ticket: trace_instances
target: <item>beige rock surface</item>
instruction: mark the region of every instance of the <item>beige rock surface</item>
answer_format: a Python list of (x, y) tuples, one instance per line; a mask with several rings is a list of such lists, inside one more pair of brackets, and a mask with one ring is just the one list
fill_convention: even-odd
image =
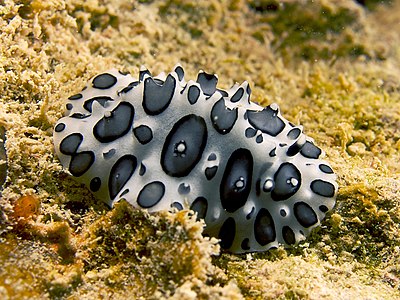
[[(366, 7), (350, 0), (320, 1), (227, 0), (219, 1), (170, 0), (166, 1), (90, 0), (13, 1), (3, 0), (0, 5), (0, 126), (5, 127), (8, 175), (0, 201), (0, 299), (324, 299), (400, 299), (400, 36), (400, 1), (366, 1)], [(240, 255), (221, 253), (216, 240), (201, 237), (202, 226), (186, 212), (150, 215), (142, 211), (134, 211), (124, 202), (110, 210), (70, 177), (62, 168), (54, 154), (52, 142), (53, 125), (63, 113), (65, 99), (83, 87), (88, 79), (98, 73), (113, 67), (136, 73), (140, 65), (145, 65), (154, 73), (171, 70), (177, 62), (182, 64), (189, 79), (195, 77), (199, 69), (218, 74), (220, 87), (227, 88), (235, 82), (249, 81), (253, 90), (252, 99), (263, 104), (278, 102), (286, 119), (304, 126), (305, 130), (324, 150), (338, 176), (339, 190), (336, 208), (306, 242), (292, 249), (279, 249), (263, 253)]]

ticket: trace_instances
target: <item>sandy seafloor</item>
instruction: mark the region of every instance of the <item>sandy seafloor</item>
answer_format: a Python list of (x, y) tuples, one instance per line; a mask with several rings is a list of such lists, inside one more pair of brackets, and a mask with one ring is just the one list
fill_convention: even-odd
[[(12, 1), (1, 0), (0, 8), (0, 124), (6, 131), (7, 176), (0, 202), (0, 299), (387, 299), (400, 299), (400, 1), (294, 1), (242, 0), (204, 1), (176, 0), (165, 1), (89, 0)], [(137, 75), (139, 65), (146, 65), (154, 74), (171, 70), (178, 61), (185, 69), (186, 78), (196, 78), (199, 69), (218, 74), (220, 87), (228, 88), (235, 82), (249, 81), (253, 91), (251, 99), (265, 105), (275, 101), (280, 105), (283, 116), (294, 123), (303, 125), (305, 133), (324, 149), (328, 160), (338, 176), (339, 189), (336, 207), (304, 243), (290, 249), (281, 248), (263, 253), (235, 255), (221, 251), (216, 240), (201, 237), (202, 225), (186, 212), (153, 214), (132, 210), (128, 204), (120, 203), (111, 210), (94, 198), (86, 188), (75, 182), (61, 166), (54, 154), (52, 139), (53, 125), (63, 114), (66, 98), (82, 89), (89, 78), (114, 66)], [(0, 179), (5, 175), (4, 153), (0, 152)]]

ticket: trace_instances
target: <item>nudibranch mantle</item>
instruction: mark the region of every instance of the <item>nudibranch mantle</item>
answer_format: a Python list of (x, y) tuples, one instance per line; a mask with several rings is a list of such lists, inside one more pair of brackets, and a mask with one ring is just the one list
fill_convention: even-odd
[(122, 198), (137, 208), (145, 208), (151, 212), (175, 208), (179, 210), (189, 208), (196, 212), (198, 217), (205, 220), (205, 234), (219, 238), (223, 248), (235, 253), (262, 251), (282, 245), (293, 245), (304, 239), (321, 221), (334, 206), (337, 190), (336, 176), (327, 162), (319, 158), (325, 154), (303, 132), (302, 126), (297, 126), (283, 118), (276, 103), (262, 107), (250, 101), (251, 90), (248, 83), (235, 84), (228, 91), (217, 88), (217, 76), (200, 71), (196, 80), (185, 81), (183, 68), (178, 64), (171, 73), (154, 76), (142, 66), (138, 78), (116, 70), (111, 70), (94, 77), (81, 92), (70, 97), (67, 102), (65, 116), (58, 121), (54, 130), (55, 151), (63, 166), (68, 169), (78, 182), (84, 183), (96, 197), (111, 206)]

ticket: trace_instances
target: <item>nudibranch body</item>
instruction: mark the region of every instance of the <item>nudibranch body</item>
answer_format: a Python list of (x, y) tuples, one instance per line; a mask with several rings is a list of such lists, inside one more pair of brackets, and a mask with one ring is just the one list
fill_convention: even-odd
[(263, 251), (282, 244), (293, 245), (304, 239), (314, 227), (318, 226), (326, 213), (334, 207), (337, 189), (336, 176), (327, 162), (320, 159), (323, 153), (303, 131), (301, 126), (296, 126), (282, 117), (277, 104), (272, 104), (264, 108), (250, 101), (251, 91), (247, 82), (236, 84), (226, 91), (217, 88), (217, 76), (200, 71), (196, 80), (185, 81), (183, 68), (178, 64), (171, 73), (153, 77), (148, 70), (142, 68), (138, 78), (115, 70), (98, 75), (79, 93), (70, 97), (66, 105), (66, 116), (59, 120), (54, 129), (55, 150), (61, 162), (78, 181), (85, 184), (96, 197), (111, 206), (121, 199), (125, 199), (135, 207), (147, 209), (151, 212), (162, 210), (191, 208), (201, 218), (205, 220), (205, 234), (220, 238), (222, 247), (236, 253)]

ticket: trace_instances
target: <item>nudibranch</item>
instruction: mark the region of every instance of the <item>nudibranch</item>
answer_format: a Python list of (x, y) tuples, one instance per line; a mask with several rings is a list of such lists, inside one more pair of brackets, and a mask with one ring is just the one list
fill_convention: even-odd
[(282, 245), (293, 245), (304, 239), (321, 221), (334, 206), (337, 190), (336, 176), (327, 162), (320, 159), (324, 152), (315, 145), (312, 139), (304, 134), (302, 126), (296, 126), (282, 117), (278, 105), (274, 103), (264, 108), (250, 101), (251, 90), (247, 82), (233, 85), (228, 91), (217, 87), (218, 76), (200, 71), (196, 80), (185, 81), (183, 68), (178, 64), (171, 73), (154, 76), (146, 69), (142, 67), (137, 78), (125, 73), (113, 70), (95, 76), (82, 91), (68, 98), (65, 116), (58, 121), (54, 130), (55, 151), (62, 164), (80, 183), (84, 183), (96, 197), (111, 206), (123, 198), (136, 208), (142, 208), (152, 212), (171, 209), (190, 209), (196, 212), (198, 218), (205, 221), (205, 234), (219, 238), (221, 247), (235, 253), (262, 251)]

